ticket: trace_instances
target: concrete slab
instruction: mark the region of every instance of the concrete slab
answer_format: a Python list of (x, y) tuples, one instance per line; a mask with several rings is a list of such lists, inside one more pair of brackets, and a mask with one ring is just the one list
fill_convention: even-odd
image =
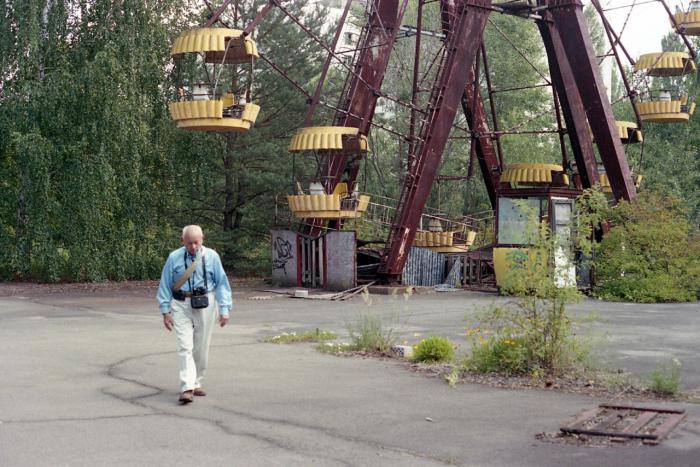
[[(202, 465), (331, 465), (464, 465), (475, 466), (646, 465), (693, 466), (700, 454), (700, 407), (692, 404), (669, 404), (687, 409), (690, 417), (660, 447), (632, 446), (598, 449), (560, 445), (535, 440), (537, 432), (556, 431), (559, 425), (580, 411), (602, 402), (587, 396), (536, 390), (503, 390), (465, 383), (452, 389), (443, 382), (412, 373), (390, 361), (321, 355), (307, 345), (276, 345), (259, 342), (262, 337), (285, 331), (320, 328), (345, 334), (345, 326), (363, 313), (375, 313), (397, 329), (401, 339), (415, 342), (429, 333), (446, 335), (464, 344), (464, 320), (484, 307), (504, 299), (485, 294), (458, 292), (401, 298), (372, 296), (367, 304), (360, 297), (347, 302), (314, 301), (274, 297), (268, 300), (244, 300), (261, 292), (235, 291), (232, 326), (215, 331), (206, 386), (210, 394), (185, 407), (177, 405), (175, 338), (163, 328), (151, 290), (15, 296), (0, 297), (0, 340), (5, 351), (0, 361), (4, 397), (0, 398), (0, 465), (24, 466), (47, 465), (169, 465), (187, 463)], [(610, 334), (603, 348), (611, 363), (644, 374), (672, 355), (681, 358), (685, 383), (689, 390), (700, 385), (700, 366), (693, 357), (698, 343), (693, 331), (700, 325), (699, 304), (645, 306), (588, 301), (574, 307), (576, 313), (598, 312), (605, 321), (588, 323), (589, 330)]]

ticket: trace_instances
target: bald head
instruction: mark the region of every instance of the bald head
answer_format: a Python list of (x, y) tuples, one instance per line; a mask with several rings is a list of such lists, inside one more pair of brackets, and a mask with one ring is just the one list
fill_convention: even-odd
[(203, 245), (204, 236), (203, 232), (200, 226), (196, 225), (188, 225), (183, 228), (182, 233), (182, 243), (190, 254), (194, 255), (199, 249)]

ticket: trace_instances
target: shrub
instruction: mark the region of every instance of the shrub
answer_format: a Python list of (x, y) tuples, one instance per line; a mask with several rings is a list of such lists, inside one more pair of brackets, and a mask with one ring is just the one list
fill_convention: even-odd
[(520, 338), (496, 337), (494, 338), (485, 338), (477, 344), (472, 346), (472, 353), (470, 358), (468, 359), (467, 366), (474, 371), (481, 373), (489, 373), (494, 372), (508, 375), (513, 374), (520, 374), (532, 371), (536, 364), (531, 363), (531, 356), (532, 352), (528, 351), (525, 340)]
[(413, 350), (413, 360), (419, 362), (441, 362), (452, 361), (454, 358), (454, 348), (452, 343), (447, 338), (436, 336), (429, 336), (416, 345)]
[(678, 200), (661, 194), (647, 192), (640, 195), (635, 203), (622, 202), (609, 212), (612, 228), (604, 237), (598, 249), (595, 262), (596, 282), (595, 293), (604, 299), (644, 302), (692, 301), (700, 297), (700, 238), (692, 238), (690, 226)]
[(681, 363), (675, 358), (669, 363), (656, 368), (649, 375), (649, 389), (656, 394), (663, 396), (675, 396), (680, 392), (681, 382)]

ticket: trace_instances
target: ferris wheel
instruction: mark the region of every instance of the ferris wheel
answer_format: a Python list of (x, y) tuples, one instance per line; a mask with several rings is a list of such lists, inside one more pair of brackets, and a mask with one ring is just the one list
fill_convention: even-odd
[[(272, 12), (283, 16), (310, 36), (326, 53), (315, 89), (307, 91), (262, 55), (263, 59), (306, 96), (309, 106), (302, 125), (290, 141), (289, 152), (310, 155), (318, 162), (315, 179), (296, 184), (297, 192), (287, 195), (289, 207), (298, 222), (298, 231), (308, 238), (314, 239), (355, 219), (373, 215), (387, 225), (387, 237), (375, 271), (384, 282), (400, 282), (412, 245), (444, 254), (468, 254), (477, 235), (472, 224), (427, 215), (426, 202), (436, 181), (447, 142), (455, 132), (464, 132), (470, 143), (469, 164), (479, 166), (496, 219), (495, 248), (480, 257), (477, 269), (497, 261), (496, 257), (521, 244), (516, 199), (532, 200), (552, 224), (553, 231), (570, 229), (573, 200), (586, 188), (599, 185), (616, 199), (633, 200), (641, 177), (631, 172), (625, 149), (628, 144), (644, 143), (644, 124), (687, 123), (696, 109), (687, 92), (687, 80), (696, 73), (695, 54), (687, 35), (700, 35), (700, 2), (693, 1), (672, 11), (664, 0), (652, 0), (668, 18), (669, 30), (677, 32), (687, 51), (653, 51), (633, 59), (624, 44), (625, 30), (615, 30), (606, 16), (608, 9), (627, 8), (629, 21), (641, 1), (612, 7), (595, 0), (589, 2), (599, 17), (610, 51), (599, 57), (592, 44), (580, 0), (415, 0), (415, 24), (406, 25), (409, 0), (366, 0), (353, 48), (338, 50), (354, 0), (346, 0), (329, 44), (323, 41), (278, 0), (267, 2), (243, 30), (227, 28), (222, 17), (233, 2), (226, 0), (213, 12), (204, 27), (186, 31), (175, 40), (171, 54), (178, 64), (178, 83), (175, 101), (169, 107), (178, 127), (189, 131), (252, 132), (260, 107), (251, 101), (255, 60), (262, 58), (253, 39), (255, 28)], [(504, 14), (534, 23), (540, 33), (549, 69), (533, 87), (549, 86), (557, 128), (544, 131), (558, 135), (562, 162), (509, 163), (500, 139), (527, 132), (500, 126), (484, 33), (494, 14)], [(362, 163), (368, 157), (372, 131), (387, 131), (405, 140), (405, 166), (399, 198), (391, 203), (357, 189)], [(409, 38), (414, 47), (410, 62), (400, 67), (411, 88), (410, 100), (400, 99), (382, 85), (398, 42)], [(405, 109), (404, 132), (374, 118), (380, 99)], [(608, 96), (600, 63), (612, 59), (624, 84), (623, 96)], [(347, 78), (335, 103), (324, 96), (324, 85), (332, 67), (341, 71)], [(613, 106), (627, 102), (633, 113), (633, 119), (616, 121)], [(323, 125), (312, 125), (318, 108), (330, 109), (333, 117)], [(459, 114), (466, 120), (466, 128), (454, 122)], [(513, 42), (516, 55), (528, 60)], [(318, 264), (318, 257), (306, 262)]]

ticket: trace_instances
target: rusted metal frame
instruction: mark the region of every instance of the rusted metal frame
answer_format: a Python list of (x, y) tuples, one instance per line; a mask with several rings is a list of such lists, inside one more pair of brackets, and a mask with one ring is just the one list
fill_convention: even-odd
[(407, 38), (418, 34), (436, 38), (440, 40), (444, 40), (446, 36), (442, 33), (438, 33), (434, 31), (430, 30), (422, 29), (419, 33), (417, 28), (412, 26), (407, 25), (403, 25), (398, 28), (406, 34), (396, 38)]
[[(550, 130), (546, 129), (540, 130), (531, 130), (515, 131), (511, 130), (491, 131), (480, 132), (475, 130), (468, 130), (466, 131), (475, 135), (487, 135), (495, 139), (496, 137), (506, 135), (530, 135), (551, 134), (555, 134), (561, 131), (557, 129)], [(465, 137), (455, 136), (451, 136), (450, 139), (466, 139), (470, 138), (469, 136)], [(463, 129), (459, 127), (455, 127), (453, 128)]]
[[(386, 47), (381, 49), (376, 55), (379, 56), (373, 61), (367, 62), (367, 65), (374, 63), (373, 89), (364, 92), (366, 100), (364, 106), (360, 99), (351, 101), (349, 109), (355, 109), (355, 112), (365, 111), (364, 119), (359, 126), (359, 133), (363, 135), (368, 135), (373, 121), (373, 117), (375, 112), (377, 99), (381, 96), (387, 98), (380, 90), (388, 64), (390, 55), (398, 33), (399, 27), (407, 9), (408, 4), (408, 0), (403, 0), (398, 10), (393, 16), (378, 15), (377, 18), (383, 26), (382, 30), (386, 33), (387, 28), (391, 30), (391, 39)], [(359, 164), (344, 168), (347, 175), (348, 184), (353, 184), (357, 178), (359, 170)], [(341, 173), (340, 176), (336, 175), (336, 181), (340, 181)], [(416, 108), (418, 113), (423, 113), (423, 110)], [(345, 126), (352, 126), (351, 122), (347, 122)], [(390, 99), (398, 104), (398, 100)], [(411, 105), (410, 109), (416, 107)]]
[(491, 94), (510, 92), (523, 90), (534, 89), (544, 87), (549, 87), (553, 85), (550, 83), (546, 83), (542, 84), (538, 84), (534, 85), (522, 86), (507, 88), (497, 88), (490, 91), (490, 95)]
[(609, 7), (604, 9), (604, 11), (611, 11), (628, 8), (631, 7), (640, 6), (645, 4), (654, 3), (658, 1), (659, 0), (646, 0), (648, 1), (637, 2), (621, 5), (614, 7)]
[[(260, 54), (260, 58), (270, 65), (274, 69), (284, 78), (305, 96), (309, 99), (311, 98), (311, 94), (306, 91), (303, 87), (289, 77), (285, 71), (280, 68), (262, 54)], [(406, 135), (395, 131), (388, 127), (371, 121), (371, 125), (395, 135), (406, 139)], [(320, 99), (319, 104), (329, 109), (348, 114), (346, 110), (334, 106)], [(361, 116), (352, 114), (351, 117), (361, 118)]]
[[(507, 8), (503, 8), (498, 6), (492, 6), (488, 8), (491, 9), (490, 10), (501, 14), (519, 17), (520, 18), (538, 20), (544, 19), (539, 15), (534, 13), (527, 13), (526, 15), (518, 14), (518, 12), (508, 10)], [(518, 0), (513, 0), (516, 1)]]
[(551, 83), (549, 79), (530, 61), (527, 57), (517, 46), (493, 21), (489, 20), (490, 25), (494, 27), (499, 34), (503, 37), (526, 62), (546, 83)]
[[(576, 86), (574, 74), (560, 39), (559, 31), (550, 23), (541, 22), (537, 23), (546, 50), (553, 86), (557, 93), (566, 125), (569, 138), (581, 181), (583, 187), (589, 188), (599, 183), (599, 176), (596, 159), (582, 98)], [(548, 12), (543, 13), (548, 16)]]
[(385, 43), (377, 44), (358, 48), (354, 49), (344, 50), (340, 52), (336, 52), (336, 55), (340, 56), (341, 55), (348, 55), (352, 53), (360, 52), (365, 50), (384, 46), (390, 43), (388, 42)]
[(681, 37), (689, 52), (689, 54), (694, 61), (697, 57), (696, 54), (690, 42), (684, 33), (675, 19), (674, 15), (664, 0), (658, 0), (662, 5), (666, 11), (674, 27), (674, 29)]
[(270, 0), (267, 4), (263, 6), (253, 19), (245, 28), (242, 33), (242, 37), (245, 37), (251, 34), (254, 29), (270, 11), (274, 6), (279, 6), (280, 2), (277, 0)]
[[(408, 0), (404, 0), (399, 8), (399, 0), (379, 0), (373, 3), (374, 9), (369, 18), (369, 29), (365, 38), (365, 45), (374, 44), (379, 40), (388, 36), (390, 40), (384, 41), (384, 45), (373, 51), (366, 47), (361, 53), (353, 71), (353, 77), (348, 89), (346, 99), (348, 103), (346, 109), (339, 109), (337, 123), (341, 126), (358, 128), (359, 134), (367, 136), (371, 127), (377, 100), (381, 96), (380, 89), (398, 29), (408, 4)], [(361, 156), (338, 151), (325, 158), (323, 172), (327, 178), (325, 182), (327, 192), (332, 192), (335, 187), (345, 176), (350, 190), (359, 172), (359, 160)], [(332, 222), (328, 226), (340, 228), (342, 221)], [(391, 28), (391, 34), (387, 34), (387, 28)], [(319, 228), (314, 228), (311, 233), (317, 232)]]
[(217, 9), (205, 24), (205, 27), (209, 27), (213, 25), (219, 18), (223, 13), (227, 7), (228, 7), (232, 0), (225, 0), (223, 4)]
[(320, 77), (310, 103), (302, 126), (306, 127), (310, 125), (317, 106), (326, 77), (331, 64), (334, 53), (349, 11), (352, 4), (352, 0), (347, 0), (346, 3), (345, 8), (342, 14), (330, 47), (331, 52), (327, 56), (322, 69)]
[(468, 79), (461, 101), (462, 109), (471, 131), (471, 144), (470, 152), (475, 152), (492, 208), (496, 208), (498, 196), (497, 192), (500, 176), (501, 166), (493, 145), (492, 133), (489, 128), (483, 101), (480, 93), (478, 80), (479, 72), (478, 61), (469, 72)]
[(614, 115), (605, 90), (605, 86), (596, 63), (590, 37), (586, 25), (581, 0), (545, 0), (548, 6), (548, 12), (553, 22), (553, 28), (557, 31), (565, 53), (565, 57), (576, 72), (574, 81), (584, 103), (584, 108), (615, 198), (630, 201), (636, 197), (636, 191), (620, 139), (617, 134)]
[[(657, 444), (679, 423), (685, 418), (686, 414), (684, 410), (641, 407), (626, 405), (614, 405), (602, 404), (597, 407), (590, 409), (579, 415), (572, 424), (560, 428), (561, 431), (568, 433), (581, 434), (632, 439), (642, 439), (644, 443)], [(630, 412), (641, 412), (634, 421), (619, 431), (606, 431), (606, 427), (612, 426), (619, 420), (630, 414)], [(659, 414), (667, 415), (667, 418), (650, 433), (638, 433), (638, 431), (646, 426)], [(586, 429), (582, 428), (588, 423), (601, 415), (606, 410), (613, 410), (610, 414), (594, 426)]]
[(623, 431), (612, 431), (592, 430), (579, 428), (561, 427), (560, 430), (566, 433), (577, 434), (585, 434), (597, 436), (615, 437), (626, 438), (631, 438), (647, 440), (655, 440), (659, 437), (653, 434), (633, 433), (627, 433)]
[[(627, 50), (622, 43), (620, 38), (614, 30), (605, 16), (604, 11), (600, 4), (598, 0), (591, 0), (591, 2), (594, 7), (598, 12), (600, 16), (611, 46), (611, 51), (617, 56), (616, 50), (616, 46), (619, 45), (629, 62), (631, 66), (634, 66), (636, 62), (630, 55)], [(613, 36), (614, 40), (610, 38)]]
[[(487, 88), (489, 99), (489, 103), (492, 119), (493, 127), (495, 131), (500, 131), (500, 127), (494, 99), (494, 91), (491, 77), (488, 57), (485, 45), (482, 39), (481, 50), (482, 61), (484, 68), (484, 72)], [(499, 165), (499, 170), (502, 171), (505, 164), (502, 144), (500, 139), (497, 135), (496, 140), (496, 147)]]
[[(390, 35), (387, 44), (371, 53), (366, 51), (361, 54), (357, 66), (357, 78), (351, 82), (348, 94), (349, 98), (347, 116), (339, 122), (343, 126), (358, 128), (359, 134), (368, 136), (372, 123), (377, 101), (382, 94), (380, 90), (398, 29), (408, 4), (408, 0), (403, 0), (400, 6), (398, 0), (378, 0), (375, 4), (375, 10), (370, 19), (370, 28), (366, 40), (368, 44), (374, 43), (379, 37)], [(332, 178), (332, 187), (339, 183), (345, 172), (349, 183), (353, 183), (358, 175), (358, 166), (348, 167), (349, 157), (338, 159), (329, 174)], [(387, 30), (392, 31), (389, 35)]]
[[(418, 86), (421, 53), (420, 52), (422, 25), (422, 15), (424, 0), (418, 0), (417, 11), (416, 31), (417, 31), (415, 41), (414, 60), (411, 105), (416, 108), (417, 99), (419, 91)], [(413, 154), (415, 145), (416, 113), (412, 108), (410, 115), (409, 126), (408, 151), (409, 156)]]
[(568, 157), (566, 149), (565, 140), (564, 136), (566, 132), (562, 125), (562, 118), (558, 95), (555, 86), (552, 86), (552, 95), (554, 103), (555, 113), (557, 124), (557, 131), (559, 138), (560, 148), (562, 156), (562, 166), (565, 171), (568, 166)]
[[(464, 109), (465, 104), (468, 106), (468, 115), (465, 111), (465, 117), (471, 117), (472, 124), (477, 125), (486, 123), (487, 124), (483, 110), (483, 101), (481, 107), (483, 121), (475, 122), (474, 115), (478, 105), (481, 99), (479, 79), (480, 73), (481, 57), (478, 53), (473, 69), (473, 78), (471, 86), (472, 96), (467, 95), (470, 87), (469, 80), (465, 90), (465, 94), (462, 98), (461, 103)], [(481, 139), (477, 137), (477, 133), (473, 131), (474, 127), (470, 126), (471, 134), (470, 150), (468, 172), (469, 177), (473, 175), (473, 161), (479, 157), (477, 149), (477, 145), (480, 147), (483, 159), (483, 149), (481, 146)], [(483, 45), (483, 35), (480, 50)], [(471, 107), (467, 105), (471, 101)], [(495, 195), (492, 202), (496, 200)], [(488, 174), (484, 173), (485, 177)]]
[(409, 172), (406, 176), (399, 205), (392, 226), (379, 270), (380, 275), (386, 280), (396, 283), (400, 280), (421, 215), (435, 179), (440, 161), (459, 105), (468, 82), (468, 75), (463, 71), (472, 69), (476, 60), (483, 33), (490, 10), (491, 0), (466, 0), (458, 5), (459, 18), (455, 23), (447, 42), (447, 56), (436, 81), (429, 105), (431, 112), (428, 122), (423, 128), (421, 145), (418, 157), (409, 167)]
[[(603, 20), (605, 32), (612, 47), (612, 52), (618, 66), (623, 83), (627, 92), (627, 95), (630, 99), (635, 116), (638, 128), (641, 132), (643, 128), (643, 123), (635, 102), (636, 91), (631, 88), (620, 58), (612, 38), (613, 31), (612, 28), (604, 14), (598, 0), (592, 0), (592, 4), (596, 9)], [(629, 55), (624, 47), (617, 38), (618, 42), (633, 67), (635, 62), (629, 57)]]
[(356, 78), (360, 79), (366, 86), (370, 86), (359, 77), (338, 55), (331, 50), (329, 46), (307, 27), (293, 14), (285, 8), (277, 1), (276, 5), (287, 17), (298, 26), (310, 37), (334, 58), (338, 61), (340, 65), (344, 68)]
[(682, 409), (677, 409), (662, 407), (655, 407), (639, 406), (624, 404), (600, 404), (599, 407), (607, 409), (621, 410), (625, 410), (648, 411), (655, 412), (667, 414), (682, 414), (687, 413)]
[[(208, 9), (212, 15), (216, 12), (215, 11), (211, 4), (208, 0), (204, 0), (204, 2)], [(226, 22), (220, 19), (220, 17), (219, 16), (218, 20), (223, 26), (227, 28), (232, 28)]]
[[(440, 47), (435, 54), (432, 59), (430, 63), (426, 69), (423, 75), (419, 81), (421, 84), (425, 82), (436, 63), (440, 60), (441, 61), (444, 54), (444, 47)], [(424, 91), (427, 89), (422, 89), (420, 90)]]
[(624, 428), (621, 432), (628, 433), (635, 433), (641, 428), (652, 420), (656, 417), (658, 412), (652, 411), (645, 411), (640, 414), (634, 422)]
[(656, 439), (649, 441), (650, 442), (645, 441), (645, 443), (650, 444), (657, 444), (669, 434), (672, 429), (676, 426), (685, 418), (686, 414), (682, 413), (683, 414), (670, 414), (666, 420), (654, 430), (654, 434), (656, 435)]

